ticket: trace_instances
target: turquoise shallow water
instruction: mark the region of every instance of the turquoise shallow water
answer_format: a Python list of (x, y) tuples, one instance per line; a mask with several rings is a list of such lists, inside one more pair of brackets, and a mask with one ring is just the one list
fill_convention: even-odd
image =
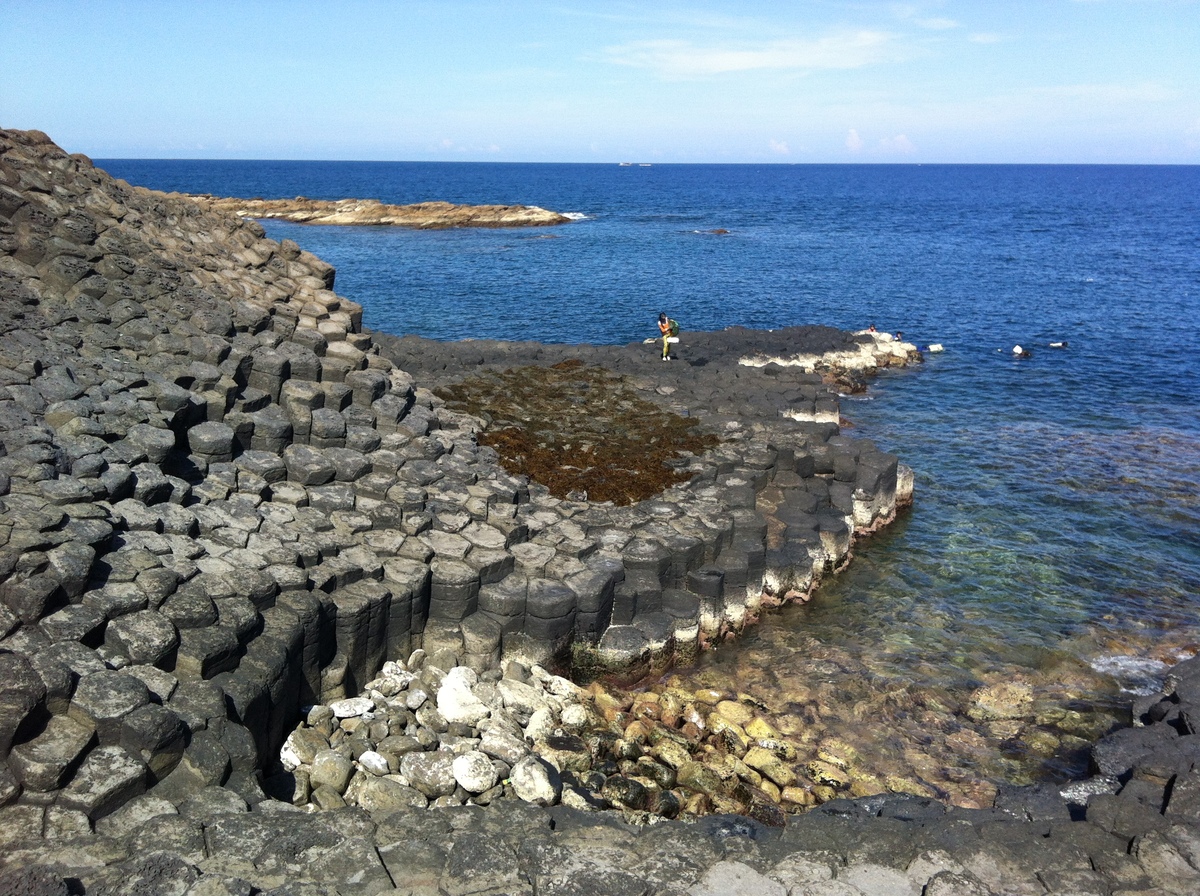
[[(1092, 725), (1071, 723), (1079, 735), (1117, 719), (1133, 694), (1151, 688), (1167, 664), (1200, 645), (1200, 168), (1039, 166), (657, 166), (101, 161), (111, 173), (148, 186), (227, 195), (526, 203), (577, 214), (582, 220), (551, 230), (423, 232), (265, 224), (271, 237), (290, 237), (338, 267), (338, 292), (362, 303), (367, 325), (394, 333), (617, 344), (653, 334), (656, 312), (666, 309), (689, 329), (819, 323), (855, 329), (871, 324), (947, 348), (917, 368), (883, 374), (867, 394), (842, 403), (853, 430), (897, 454), (916, 471), (916, 505), (898, 524), (861, 547), (853, 564), (808, 605), (775, 612), (742, 640), (711, 653), (692, 674), (759, 689), (785, 712), (802, 712), (796, 694), (814, 685), (831, 726), (861, 729), (868, 709), (906, 735), (872, 748), (902, 754), (934, 727), (964, 755), (963, 710), (973, 689), (997, 680), (1027, 678), (1043, 703), (1091, 715)], [(991, 745), (967, 765), (990, 780), (1079, 771), (1071, 734), (1054, 727), (1060, 747), (1030, 751), (1002, 731), (977, 727)], [(1018, 343), (1033, 349), (1033, 358), (1015, 361), (1009, 350)], [(895, 691), (889, 710), (869, 696)], [(951, 722), (929, 703), (950, 708)]]

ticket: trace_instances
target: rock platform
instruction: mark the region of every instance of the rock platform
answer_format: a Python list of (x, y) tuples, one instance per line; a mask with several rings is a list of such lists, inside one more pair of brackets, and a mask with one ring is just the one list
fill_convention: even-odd
[(317, 200), (300, 197), (289, 199), (245, 199), (185, 194), (167, 194), (185, 196), (206, 210), (234, 215), (245, 218), (278, 219), (303, 224), (353, 226), (394, 226), (418, 229), (447, 229), (465, 227), (541, 227), (570, 223), (570, 217), (535, 206), (465, 205), (434, 201), (403, 205), (388, 204), (372, 199)]
[[(909, 348), (824, 328), (689, 335), (671, 365), (640, 345), (611, 350), (467, 343), (449, 347), (364, 332), (360, 307), (333, 292), (334, 270), (293, 243), (268, 240), (257, 224), (116, 181), (37, 132), (0, 132), (0, 893), (717, 893), (1186, 892), (1198, 875), (1191, 677), (1181, 671), (1172, 696), (1138, 708), (1141, 722), (1096, 748), (1097, 777), (1064, 798), (1045, 788), (1004, 793), (993, 810), (966, 812), (896, 794), (855, 801), (834, 799), (778, 829), (734, 814), (639, 826), (593, 805), (587, 788), (560, 789), (600, 706), (555, 672), (641, 674), (700, 648), (706, 639), (740, 626), (765, 600), (797, 599), (848, 560), (856, 537), (886, 523), (911, 495), (911, 476), (893, 455), (839, 433), (834, 380), (856, 377), (836, 362), (825, 372), (787, 359), (871, 353), (880, 365), (907, 361)], [(628, 507), (562, 497), (508, 472), (479, 439), (484, 421), (433, 391), (491, 368), (567, 360), (602, 363), (664, 414), (694, 420), (720, 444), (677, 461), (687, 480)], [(632, 785), (609, 793), (630, 808)], [(775, 363), (741, 364), (755, 352)]]

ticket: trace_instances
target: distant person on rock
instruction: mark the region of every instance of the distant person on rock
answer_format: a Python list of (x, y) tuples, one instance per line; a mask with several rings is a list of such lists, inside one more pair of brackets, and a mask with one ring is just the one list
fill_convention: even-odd
[(662, 361), (670, 361), (670, 347), (673, 341), (678, 342), (679, 325), (677, 321), (669, 317), (665, 312), (661, 312), (658, 319), (658, 324), (662, 338)]

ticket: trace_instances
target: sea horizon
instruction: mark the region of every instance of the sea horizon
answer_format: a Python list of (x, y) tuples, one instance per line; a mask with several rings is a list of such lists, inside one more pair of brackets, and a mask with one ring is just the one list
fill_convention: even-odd
[(687, 162), (620, 159), (609, 161), (548, 161), (465, 159), (447, 160), (399, 159), (300, 159), (205, 156), (141, 156), (89, 157), (100, 168), (104, 162), (248, 162), (271, 163), (479, 165), (517, 166), (528, 165), (562, 166), (675, 167), (817, 167), (882, 168), (991, 167), (1002, 168), (1035, 167), (1131, 168), (1147, 167), (1162, 168), (1200, 168), (1200, 164), (1168, 162), (962, 162), (847, 161), (833, 162), (809, 161)]

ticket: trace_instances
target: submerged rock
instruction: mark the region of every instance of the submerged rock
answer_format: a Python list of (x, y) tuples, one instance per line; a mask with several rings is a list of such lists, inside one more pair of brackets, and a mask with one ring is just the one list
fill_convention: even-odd
[(1025, 682), (1001, 682), (979, 689), (972, 696), (966, 713), (976, 721), (987, 722), (1022, 719), (1029, 716), (1033, 700), (1032, 688)]

